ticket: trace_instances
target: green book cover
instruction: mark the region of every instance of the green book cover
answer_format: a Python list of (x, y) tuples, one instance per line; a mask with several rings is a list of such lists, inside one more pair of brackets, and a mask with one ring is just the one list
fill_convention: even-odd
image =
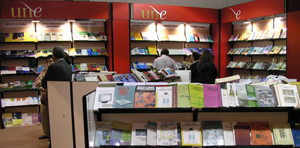
[(255, 89), (254, 85), (249, 84), (245, 84), (246, 90), (248, 101), (249, 107), (258, 107), (256, 96)]
[(187, 108), (191, 107), (191, 102), (189, 92), (189, 85), (177, 85), (177, 103), (178, 101), (177, 107), (180, 107)]
[(189, 91), (191, 103), (191, 107), (202, 108), (205, 106), (204, 103), (203, 85), (193, 84), (189, 84)]

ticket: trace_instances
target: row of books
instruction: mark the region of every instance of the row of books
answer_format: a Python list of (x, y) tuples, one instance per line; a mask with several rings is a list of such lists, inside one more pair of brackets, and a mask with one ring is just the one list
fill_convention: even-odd
[(227, 67), (228, 68), (234, 68), (247, 69), (251, 70), (249, 69), (264, 70), (273, 70), (286, 71), (286, 63), (285, 61), (276, 63), (260, 62), (241, 62), (231, 61)]
[(253, 121), (248, 122), (224, 121), (213, 121), (191, 122), (163, 121), (154, 122), (148, 121), (146, 122), (120, 123), (121, 122), (97, 122), (94, 145), (97, 147), (104, 145), (122, 146), (126, 145), (137, 146), (192, 146), (224, 146), (247, 145), (289, 145), (300, 146), (300, 141), (299, 137), (300, 131), (300, 127), (299, 123), (275, 123), (271, 124), (267, 121), (263, 122)]
[[(211, 48), (185, 48), (183, 49), (169, 49), (169, 55), (190, 55), (194, 52), (196, 52), (200, 54), (202, 54), (205, 50), (209, 50), (212, 54), (213, 52)], [(158, 54), (160, 55), (162, 49), (157, 49), (157, 52), (155, 48), (153, 49), (155, 50), (149, 50), (149, 46), (147, 50), (147, 48), (140, 48), (136, 47), (136, 48), (131, 49), (131, 55), (158, 55)]]
[(35, 57), (36, 52), (34, 51), (36, 50), (2, 50), (1, 52), (0, 50), (0, 55), (2, 58), (7, 57), (5, 58), (14, 57)]
[(286, 36), (287, 28), (283, 28), (281, 29), (277, 29), (265, 30), (254, 32), (243, 33), (239, 34), (235, 34), (230, 37), (229, 41), (240, 41), (255, 40), (272, 39), (286, 38)]
[(132, 49), (131, 50), (131, 55), (157, 55), (157, 51), (156, 46), (152, 45), (148, 45), (148, 48), (142, 48), (136, 47)]
[(18, 126), (23, 126), (36, 124), (41, 123), (41, 120), (40, 113), (28, 113), (14, 112), (12, 113), (3, 113), (2, 115), (2, 119), (5, 128), (9, 127)]
[(107, 68), (105, 64), (97, 63), (76, 63), (72, 65), (72, 70), (73, 72), (80, 71), (107, 71)]
[(30, 67), (28, 66), (1, 66), (1, 75), (10, 74), (21, 74), (30, 73)]
[(32, 82), (32, 80), (27, 80), (29, 81), (15, 81), (11, 82), (1, 83), (0, 84), (1, 91), (8, 90), (17, 90), (32, 89), (36, 88), (35, 86), (35, 82)]
[(29, 42), (48, 41), (72, 41), (72, 36), (73, 34), (73, 40), (75, 41), (77, 40), (82, 41), (80, 40), (87, 41), (107, 41), (107, 37), (105, 33), (100, 33), (80, 32), (76, 32), (72, 34), (73, 33), (69, 32), (50, 32), (52, 33), (46, 32), (18, 32), (16, 33), (0, 33), (2, 38), (0, 38), (1, 41), (10, 42)]
[(16, 98), (7, 98), (1, 99), (1, 102), (2, 108), (5, 107), (16, 106), (31, 105), (39, 105), (40, 96), (38, 97), (32, 97), (28, 96), (30, 97)]
[(101, 55), (108, 55), (108, 53), (107, 49), (103, 48), (99, 49), (82, 49), (68, 48), (70, 49), (65, 49), (65, 52), (69, 54), (71, 56), (86, 56)]
[(233, 48), (226, 54), (229, 55), (263, 55), (280, 54), (286, 54), (287, 51), (286, 46), (275, 46), (269, 45), (265, 47), (253, 47), (237, 48)]
[(153, 32), (131, 32), (131, 40), (136, 40), (153, 41), (176, 41), (193, 42), (213, 42), (212, 38), (210, 35), (206, 34), (189, 34), (188, 36), (184, 35), (176, 35), (164, 34)]
[(131, 69), (150, 69), (151, 67), (152, 65), (153, 67), (153, 63), (138, 62), (132, 62), (131, 65)]
[(296, 107), (299, 103), (299, 95), (297, 87), (300, 83), (288, 84), (267, 84), (263, 83), (251, 84), (238, 83), (222, 83), (218, 85), (202, 84), (191, 83), (187, 84), (169, 85), (168, 87), (164, 82), (160, 85), (153, 86), (134, 84), (137, 86), (128, 86), (132, 84), (123, 83), (127, 86), (103, 87), (97, 87), (94, 105), (94, 110), (98, 110), (100, 108), (191, 108), (189, 107), (201, 108), (236, 107)]

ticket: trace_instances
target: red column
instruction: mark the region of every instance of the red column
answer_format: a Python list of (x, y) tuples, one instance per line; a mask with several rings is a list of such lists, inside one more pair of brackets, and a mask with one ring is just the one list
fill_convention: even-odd
[(118, 73), (130, 73), (130, 52), (129, 35), (130, 37), (129, 28), (129, 18), (130, 20), (129, 13), (129, 4), (127, 3), (112, 3), (113, 6), (112, 11), (113, 9), (112, 25), (113, 45), (112, 43), (113, 49), (113, 70), (117, 72)]
[(231, 49), (231, 45), (228, 42), (229, 39), (232, 34), (232, 23), (223, 23), (222, 25), (221, 23), (221, 28), (220, 30), (221, 34), (220, 39), (221, 37), (220, 46), (220, 68), (219, 72), (220, 74), (220, 78), (228, 76), (232, 75), (231, 74), (231, 72), (226, 68), (229, 63), (231, 59), (227, 56), (227, 52)]
[(219, 26), (221, 25), (217, 24), (212, 24), (211, 27), (211, 35), (213, 39), (213, 43), (214, 42), (211, 48), (212, 48), (214, 55), (214, 60), (215, 66), (216, 66), (219, 73), (220, 73), (219, 64), (220, 59), (219, 56), (220, 58), (219, 47), (219, 37), (220, 39), (219, 34)]
[(287, 74), (286, 73), (287, 78), (296, 79), (299, 81), (300, 79), (300, 73), (299, 60), (300, 52), (299, 45), (300, 31), (299, 27), (300, 25), (300, 21), (299, 17), (300, 15), (300, 11), (296, 11), (292, 12), (288, 12), (287, 15), (287, 64), (286, 68)]

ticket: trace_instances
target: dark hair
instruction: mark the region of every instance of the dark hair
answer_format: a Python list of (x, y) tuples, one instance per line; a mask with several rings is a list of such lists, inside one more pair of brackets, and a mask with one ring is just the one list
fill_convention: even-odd
[(69, 53), (64, 52), (64, 59), (70, 66), (71, 63), (70, 58), (68, 54)]
[(205, 61), (212, 61), (214, 57), (214, 56), (209, 50), (205, 50), (202, 55), (200, 59), (202, 59), (200, 60), (204, 62)]
[(57, 58), (58, 59), (64, 58), (64, 51), (63, 47), (59, 46), (55, 46), (53, 49), (53, 56)]
[(200, 54), (196, 52), (193, 52), (192, 55), (194, 59), (194, 61), (198, 61), (200, 57)]
[(162, 48), (161, 55), (166, 54), (164, 55), (169, 55), (169, 50), (166, 48), (164, 48), (163, 50)]
[(52, 58), (53, 60), (53, 56), (52, 55), (48, 55), (45, 60), (46, 62), (48, 58), (49, 59)]

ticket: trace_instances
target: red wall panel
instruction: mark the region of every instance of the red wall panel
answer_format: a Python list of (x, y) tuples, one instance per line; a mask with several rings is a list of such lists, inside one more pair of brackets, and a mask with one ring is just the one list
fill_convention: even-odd
[(129, 18), (129, 4), (127, 3), (113, 3), (113, 19), (124, 19), (128, 20)]
[(129, 20), (113, 20), (113, 44), (114, 60), (113, 58), (114, 66), (114, 71), (116, 71), (118, 73), (130, 73), (130, 54), (129, 35)]
[(219, 28), (220, 25), (218, 24), (212, 24), (211, 27), (211, 35), (213, 39), (214, 44), (213, 42), (212, 46), (213, 47), (211, 47), (214, 53), (214, 62), (217, 68), (218, 72), (220, 71), (219, 66), (219, 59), (220, 55), (219, 50), (219, 31), (220, 33)]
[(106, 26), (107, 42), (107, 46), (108, 54), (109, 54), (107, 66), (109, 71), (113, 71), (113, 66), (112, 61), (113, 63), (112, 59), (113, 60), (112, 43), (112, 20), (110, 19), (109, 18), (106, 22)]
[(227, 52), (231, 49), (231, 45), (228, 42), (229, 39), (232, 33), (232, 23), (224, 23), (222, 24), (221, 25), (221, 30), (220, 28), (221, 33), (220, 50), (220, 68), (219, 72), (220, 74), (220, 78), (228, 76), (232, 75), (231, 74), (231, 72), (226, 68), (229, 63), (231, 59), (227, 56)]
[(300, 52), (299, 45), (300, 31), (299, 27), (300, 25), (300, 21), (299, 17), (300, 15), (300, 11), (295, 11), (293, 12), (288, 12), (287, 15), (287, 58), (287, 64), (286, 68), (287, 72), (287, 78), (293, 78), (298, 80), (299, 82), (300, 78), (300, 73), (299, 60)]

